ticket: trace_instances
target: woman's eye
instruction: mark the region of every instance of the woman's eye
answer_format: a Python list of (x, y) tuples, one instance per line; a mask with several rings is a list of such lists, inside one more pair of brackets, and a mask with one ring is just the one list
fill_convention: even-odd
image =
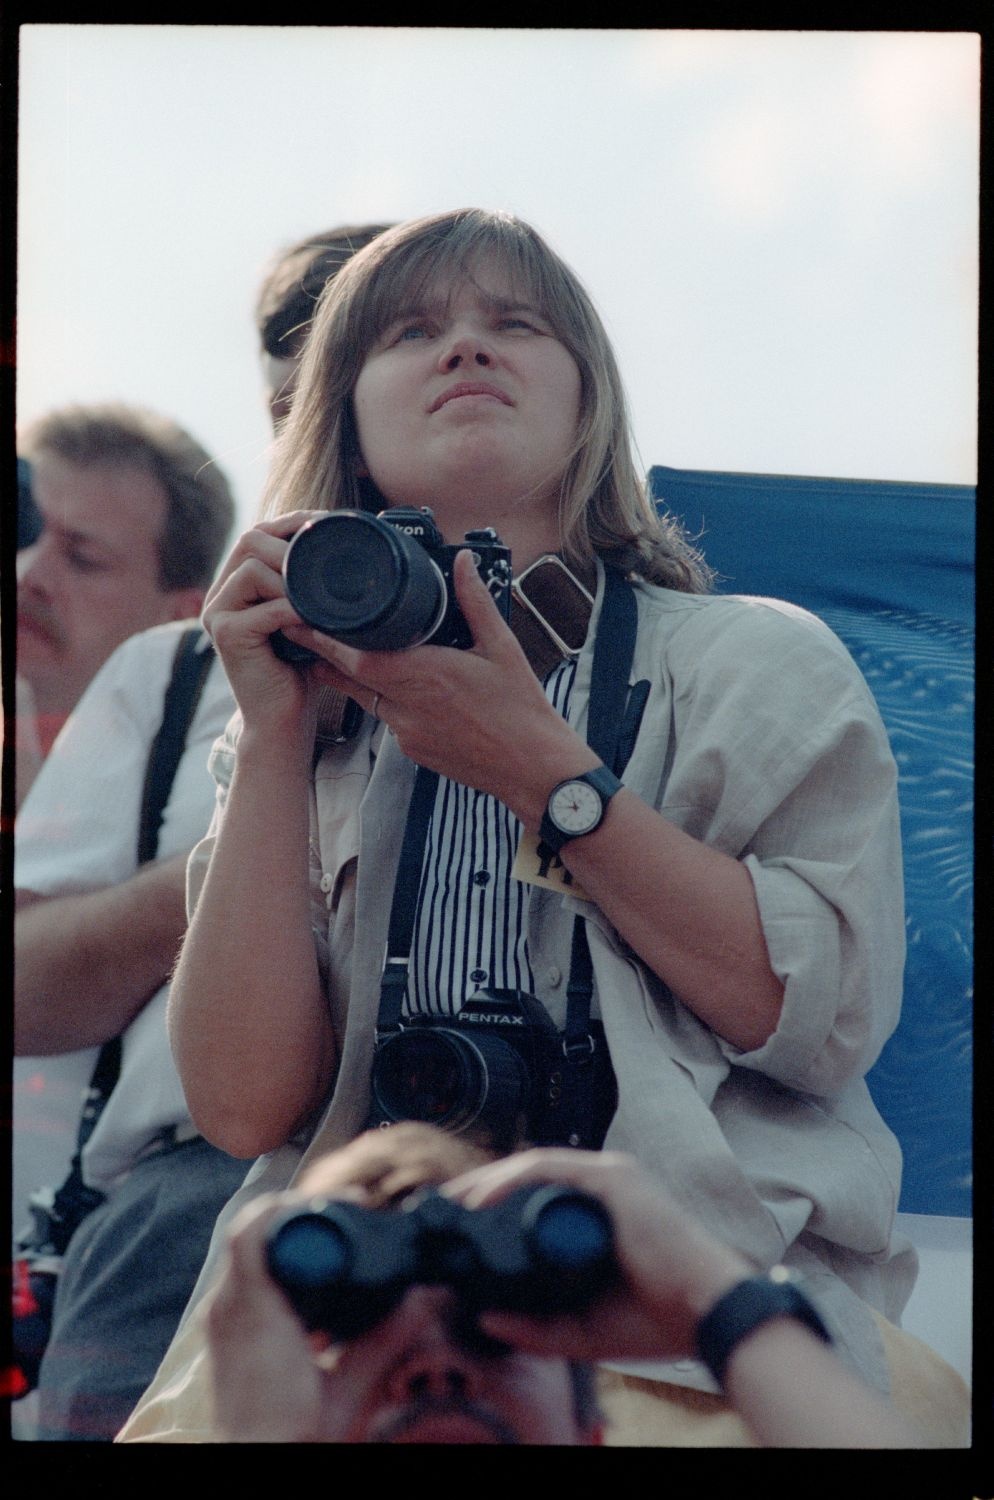
[(402, 327), (397, 337), (397, 342), (414, 340), (429, 337), (430, 331), (428, 324), (424, 322), (413, 322)]
[(503, 330), (524, 330), (532, 332), (537, 331), (535, 324), (527, 319), (520, 317), (507, 317), (499, 320), (498, 327)]

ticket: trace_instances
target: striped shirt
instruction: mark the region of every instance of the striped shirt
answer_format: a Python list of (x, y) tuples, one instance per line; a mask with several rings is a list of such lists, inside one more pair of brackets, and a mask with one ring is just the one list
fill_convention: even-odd
[[(404, 1014), (456, 1014), (466, 999), (480, 988), (520, 989), (534, 994), (535, 984), (528, 957), (527, 926), (527, 887), (511, 876), (521, 831), (520, 823), (497, 798), (440, 777), (424, 854)], [(555, 666), (545, 682), (546, 695), (563, 716), (567, 716), (576, 667), (575, 659)]]

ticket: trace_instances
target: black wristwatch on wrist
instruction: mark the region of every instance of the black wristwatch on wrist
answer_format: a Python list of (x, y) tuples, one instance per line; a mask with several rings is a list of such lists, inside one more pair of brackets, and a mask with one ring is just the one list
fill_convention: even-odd
[(720, 1298), (698, 1324), (697, 1341), (699, 1356), (722, 1388), (727, 1363), (739, 1343), (765, 1322), (784, 1316), (800, 1321), (825, 1342), (832, 1343), (831, 1336), (811, 1301), (802, 1289), (797, 1274), (784, 1266), (775, 1266), (767, 1274), (741, 1281)]
[(538, 832), (542, 843), (554, 853), (558, 854), (564, 845), (573, 839), (591, 833), (602, 821), (609, 801), (623, 784), (604, 764), (561, 782), (552, 789)]

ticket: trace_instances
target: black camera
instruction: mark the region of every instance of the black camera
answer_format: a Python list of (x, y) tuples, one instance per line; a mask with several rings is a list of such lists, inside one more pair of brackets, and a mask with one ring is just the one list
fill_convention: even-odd
[[(393, 651), (424, 643), (467, 649), (473, 642), (454, 592), (452, 573), (455, 556), (466, 547), (473, 552), (478, 571), (506, 621), (510, 616), (511, 555), (492, 528), (466, 532), (463, 544), (446, 545), (429, 508), (395, 507), (376, 514), (351, 510), (333, 511), (305, 523), (293, 538), (285, 554), (283, 572), (288, 600), (307, 624), (331, 637), (362, 649)], [(315, 653), (293, 644), (279, 631), (270, 638), (277, 655), (291, 663), (312, 660)]]
[(476, 1317), (487, 1308), (533, 1315), (575, 1313), (590, 1305), (617, 1277), (611, 1218), (601, 1201), (572, 1188), (547, 1184), (519, 1189), (497, 1205), (472, 1211), (432, 1190), (419, 1195), (395, 1211), (372, 1209), (344, 1201), (317, 1201), (304, 1210), (292, 1211), (272, 1225), (266, 1243), (267, 1268), (308, 1330), (320, 1330), (339, 1340), (355, 1338), (389, 1316), (412, 1285), (447, 1285), (458, 1295), (462, 1326), (471, 1336)]
[(574, 1049), (557, 1030), (540, 1000), (522, 991), (493, 989), (472, 994), (454, 1018), (422, 1014), (406, 1018), (398, 1029), (378, 1032), (372, 1067), (370, 1125), (416, 1119), (456, 1133), (471, 1128), (484, 1131), (498, 1150), (511, 1150), (522, 1138), (539, 1145), (562, 1144), (598, 1149), (618, 1104), (616, 1082), (601, 1023), (591, 1021)]
[(19, 1371), (25, 1393), (36, 1388), (41, 1362), (50, 1337), (55, 1298), (64, 1255), (75, 1232), (86, 1217), (105, 1201), (104, 1194), (84, 1184), (78, 1171), (73, 1170), (58, 1190), (43, 1188), (32, 1193), (29, 1200), (30, 1225), (20, 1233), (17, 1242), (17, 1258), (13, 1261), (12, 1338), (15, 1369)]

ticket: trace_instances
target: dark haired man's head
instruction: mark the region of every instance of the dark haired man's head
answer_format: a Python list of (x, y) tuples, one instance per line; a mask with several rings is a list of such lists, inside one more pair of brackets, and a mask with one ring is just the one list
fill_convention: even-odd
[[(392, 1313), (369, 1332), (340, 1347), (329, 1380), (329, 1390), (352, 1415), (344, 1441), (362, 1443), (482, 1443), (579, 1444), (599, 1441), (603, 1418), (597, 1406), (594, 1371), (589, 1365), (535, 1356), (497, 1345), (464, 1341), (455, 1294), (444, 1286), (412, 1286)], [(492, 1154), (457, 1137), (420, 1124), (407, 1123), (369, 1132), (315, 1164), (301, 1179), (299, 1188), (313, 1197), (358, 1191), (365, 1206), (394, 1209), (419, 1188), (437, 1186), (493, 1158)]]
[(38, 536), (18, 553), (18, 614), (17, 669), (33, 690), (39, 715), (57, 718), (70, 712), (103, 662), (129, 636), (159, 623), (198, 616), (234, 518), (234, 500), (226, 478), (203, 447), (172, 420), (145, 409), (114, 403), (58, 409), (32, 424), (22, 433), (19, 448), (30, 463), (32, 495), (43, 526)]
[(278, 427), (287, 414), (295, 387), (299, 363), (309, 332), (315, 308), (324, 289), (350, 257), (391, 226), (380, 223), (342, 226), (309, 236), (291, 245), (275, 258), (260, 287), (257, 298), (255, 315), (274, 428)]

